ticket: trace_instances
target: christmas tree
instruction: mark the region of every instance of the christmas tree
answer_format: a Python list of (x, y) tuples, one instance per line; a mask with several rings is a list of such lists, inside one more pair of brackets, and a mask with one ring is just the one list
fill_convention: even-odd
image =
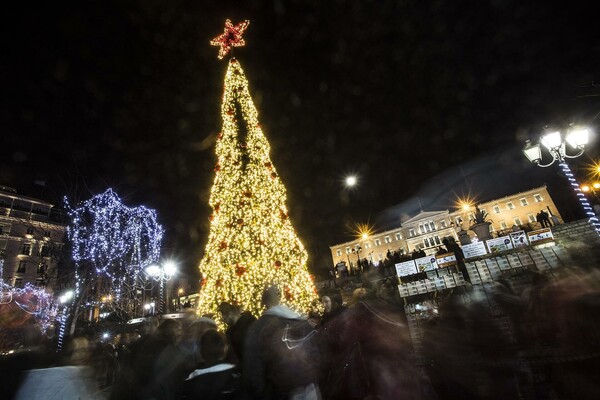
[[(269, 156), (270, 148), (259, 123), (258, 114), (251, 97), (247, 80), (239, 62), (234, 58), (230, 58), (225, 78), (221, 111), (223, 123), (222, 130), (217, 137), (215, 175), (209, 202), (213, 211), (210, 217), (211, 222), (208, 241), (200, 266), (202, 281), (198, 306), (198, 315), (212, 314), (218, 319), (217, 306), (224, 301), (238, 305), (258, 316), (262, 311), (261, 296), (264, 289), (273, 284), (277, 285), (283, 294), (282, 303), (299, 312), (307, 312), (316, 296), (315, 288), (307, 268), (307, 254), (291, 223), (286, 206), (286, 190)], [(245, 21), (235, 26), (228, 20), (223, 34), (213, 40), (211, 44), (220, 46), (219, 59), (228, 54), (231, 48), (243, 45), (242, 34), (250, 21)]]

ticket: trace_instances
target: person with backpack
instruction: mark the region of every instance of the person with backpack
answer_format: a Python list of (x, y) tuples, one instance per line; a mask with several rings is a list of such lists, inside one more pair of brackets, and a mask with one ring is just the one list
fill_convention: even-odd
[(276, 286), (270, 286), (263, 291), (262, 302), (266, 309), (257, 321), (250, 326), (245, 342), (242, 373), (246, 394), (252, 399), (281, 400), (286, 399), (319, 400), (320, 396), (316, 382), (319, 364), (319, 357), (318, 348), (313, 338), (315, 332), (310, 324), (298, 314), (280, 303), (281, 293)]

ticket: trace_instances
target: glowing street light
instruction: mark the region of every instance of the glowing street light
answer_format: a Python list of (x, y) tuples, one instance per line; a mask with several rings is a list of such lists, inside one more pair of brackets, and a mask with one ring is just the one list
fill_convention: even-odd
[[(159, 314), (162, 314), (163, 310), (163, 299), (165, 283), (171, 279), (175, 275), (177, 271), (176, 262), (169, 260), (161, 264), (157, 263), (151, 264), (145, 268), (145, 273), (154, 279), (159, 281)], [(168, 290), (167, 292), (166, 299), (167, 305), (169, 300), (168, 297)]]
[(349, 188), (351, 188), (357, 185), (358, 181), (357, 177), (354, 175), (350, 175), (345, 178), (345, 186)]
[(74, 294), (74, 290), (70, 290), (64, 293), (59, 297), (59, 301), (61, 304), (65, 304), (66, 303), (73, 298)]
[[(542, 135), (538, 144), (533, 144), (527, 139), (523, 152), (529, 161), (540, 167), (548, 167), (558, 161), (561, 170), (566, 177), (579, 200), (584, 211), (595, 230), (600, 236), (600, 224), (583, 192), (583, 188), (579, 185), (566, 161), (569, 158), (577, 158), (583, 154), (585, 146), (588, 144), (590, 131), (584, 127), (571, 126), (567, 131), (564, 137), (560, 131), (550, 131)], [(542, 145), (553, 159), (546, 164), (542, 164)], [(568, 155), (566, 143), (576, 154)]]

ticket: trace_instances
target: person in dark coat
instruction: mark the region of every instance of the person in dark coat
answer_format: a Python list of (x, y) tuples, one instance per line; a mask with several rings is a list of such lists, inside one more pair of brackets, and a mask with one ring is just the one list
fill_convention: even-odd
[(470, 283), (470, 280), (464, 259), (465, 259), (463, 251), (453, 238), (444, 238), (443, 243), (446, 247), (448, 251), (454, 253), (458, 267), (459, 271), (462, 273), (463, 277), (466, 281)]
[(343, 304), (342, 299), (339, 293), (334, 293), (322, 297), (322, 302), (324, 310), (321, 320), (316, 327), (318, 332), (317, 338), (321, 356), (321, 361), (319, 375), (319, 386), (324, 398), (332, 398), (329, 393), (339, 389), (327, 387), (336, 366), (334, 361), (337, 359), (337, 355), (345, 349), (341, 345), (337, 324), (338, 317), (344, 312), (346, 308)]
[(267, 309), (256, 322), (250, 326), (245, 343), (242, 372), (245, 392), (253, 399), (286, 400), (303, 393), (304, 398), (318, 398), (317, 376), (318, 372), (319, 355), (316, 345), (313, 352), (310, 339), (314, 336), (313, 329), (309, 322), (287, 307), (280, 304), (281, 293), (276, 286), (270, 286), (263, 292), (262, 302)]
[(246, 311), (242, 312), (241, 307), (237, 305), (233, 305), (223, 301), (219, 306), (219, 310), (222, 316), (223, 320), (227, 325), (226, 335), (231, 346), (231, 349), (230, 353), (233, 353), (234, 361), (237, 360), (241, 364), (243, 360), (244, 346), (244, 342), (249, 328), (257, 319), (250, 312)]
[(551, 227), (552, 224), (551, 224), (549, 216), (544, 210), (543, 211), (542, 209), (538, 215), (538, 220), (541, 224), (543, 229), (544, 228), (547, 227)]
[(235, 365), (224, 362), (227, 351), (226, 337), (222, 334), (215, 330), (209, 330), (203, 334), (200, 343), (200, 349), (203, 363), (188, 376), (183, 385), (183, 399), (223, 400), (231, 400), (240, 398), (241, 376)]
[(372, 293), (365, 293), (363, 288), (359, 288), (353, 304), (326, 323), (328, 335), (335, 340), (335, 353), (328, 361), (330, 368), (325, 385), (320, 389), (324, 399), (340, 400), (367, 399), (418, 399), (423, 398), (417, 387), (417, 377), (411, 357), (407, 351), (412, 346), (409, 331), (405, 321), (403, 306), (399, 307), (377, 297)]

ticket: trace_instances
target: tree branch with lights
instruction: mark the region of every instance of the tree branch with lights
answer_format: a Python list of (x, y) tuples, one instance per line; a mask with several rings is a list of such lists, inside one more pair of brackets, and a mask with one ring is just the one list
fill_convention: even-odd
[(143, 206), (135, 207), (126, 207), (111, 188), (74, 207), (65, 201), (71, 221), (68, 227), (68, 234), (75, 266), (73, 270), (73, 281), (75, 294), (72, 305), (72, 323), (70, 331), (74, 331), (76, 322), (81, 306), (85, 304), (92, 307), (102, 305), (116, 309), (129, 316), (135, 314), (136, 306), (141, 306), (136, 291), (142, 287), (143, 281), (141, 274), (144, 268), (159, 259), (163, 228), (157, 221), (156, 211)]

